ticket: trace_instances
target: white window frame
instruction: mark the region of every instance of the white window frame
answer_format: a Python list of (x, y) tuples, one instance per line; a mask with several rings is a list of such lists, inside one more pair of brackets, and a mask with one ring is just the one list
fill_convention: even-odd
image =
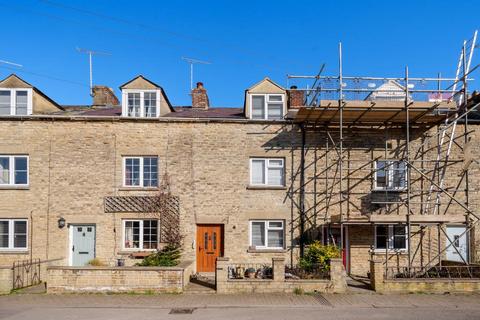
[[(250, 95), (250, 119), (257, 120), (267, 120), (278, 121), (282, 120), (285, 115), (285, 94), (283, 93), (271, 94), (252, 94), (254, 93), (248, 95)], [(253, 97), (255, 96), (262, 96), (265, 98), (264, 101), (264, 118), (262, 119), (253, 119)], [(270, 103), (277, 103), (277, 104), (281, 103), (282, 105), (282, 117), (279, 119), (269, 119), (268, 116), (268, 104)], [(283, 100), (279, 101), (270, 101), (270, 96), (281, 96)]]
[[(405, 161), (392, 159), (386, 160), (379, 159), (374, 162), (374, 190), (379, 191), (404, 191), (407, 189), (408, 169), (407, 163)], [(404, 176), (405, 185), (401, 187), (392, 186), (394, 179), (394, 169), (388, 168), (395, 162), (403, 162), (405, 167)], [(387, 166), (386, 173), (387, 185), (384, 187), (379, 187), (377, 184), (377, 175), (378, 171), (377, 170), (379, 161), (386, 162)]]
[[(28, 246), (29, 240), (29, 224), (28, 219), (20, 218), (16, 219), (18, 218), (8, 219), (0, 218), (0, 221), (8, 221), (9, 223), (8, 243), (8, 248), (0, 248), (0, 252), (11, 251), (27, 251), (29, 250)], [(14, 245), (14, 223), (17, 221), (25, 221), (26, 223), (26, 247), (22, 248), (15, 248)]]
[[(123, 178), (122, 179), (123, 181), (122, 186), (126, 188), (158, 188), (159, 180), (159, 172), (160, 166), (159, 157), (154, 155), (148, 156), (123, 156), (122, 159), (122, 174)], [(157, 186), (144, 186), (144, 158), (157, 158)], [(137, 185), (126, 185), (126, 160), (128, 159), (139, 159), (139, 172), (140, 178), (139, 176), (140, 183), (137, 187)]]
[[(126, 89), (122, 89), (122, 116), (130, 118), (158, 118), (160, 115), (160, 100), (161, 90), (154, 89), (146, 90)], [(128, 94), (132, 93), (140, 93), (140, 117), (134, 117), (128, 115)], [(146, 92), (151, 93), (156, 93), (156, 115), (153, 117), (147, 117), (145, 111), (145, 102), (144, 98)]]
[[(389, 224), (379, 224), (374, 226), (374, 251), (377, 252), (384, 252), (388, 249), (388, 252), (404, 252), (408, 251), (408, 226), (404, 224), (405, 230), (405, 248), (398, 249), (394, 248), (393, 249), (394, 239), (394, 226), (398, 226), (399, 225)], [(388, 231), (387, 238), (387, 245), (386, 243), (387, 248), (377, 248), (377, 227), (380, 226), (386, 226)]]
[[(16, 92), (19, 91), (26, 91), (27, 93), (27, 115), (31, 115), (33, 111), (33, 92), (32, 88), (1, 88), (0, 86), (0, 91), (10, 91), (10, 115), (15, 117), (16, 113)], [(25, 115), (18, 115), (21, 116), (27, 116)]]
[[(267, 158), (255, 157), (251, 157), (249, 162), (250, 166), (250, 186), (255, 186), (276, 187), (285, 187), (286, 182), (285, 181), (285, 159), (283, 158)], [(264, 161), (265, 183), (260, 184), (256, 183), (258, 184), (253, 183), (253, 172), (252, 167), (254, 159), (255, 160), (260, 160)], [(268, 169), (271, 168), (282, 168), (282, 178), (283, 184), (278, 185), (268, 184)], [(283, 165), (279, 166), (270, 166), (270, 160), (274, 160), (276, 161), (281, 160)]]
[[(272, 220), (268, 219), (266, 220), (258, 219), (254, 219), (249, 221), (249, 247), (253, 247), (257, 250), (283, 250), (285, 247), (285, 224), (284, 220)], [(265, 246), (254, 246), (253, 243), (252, 230), (252, 226), (254, 222), (263, 222), (264, 224)], [(268, 246), (268, 231), (270, 230), (282, 230), (283, 247), (272, 247)], [(271, 227), (269, 226), (270, 222), (275, 223), (281, 222), (282, 226), (283, 227)]]
[[(157, 221), (157, 247), (158, 249), (158, 245), (160, 242), (160, 223), (159, 219), (155, 219), (151, 218), (153, 219), (123, 219), (122, 222), (122, 250), (127, 251), (156, 251), (157, 249), (144, 249), (143, 246), (143, 241), (144, 231), (143, 229), (144, 221), (149, 220), (153, 220)], [(126, 248), (125, 245), (125, 238), (126, 222), (139, 222), (139, 248)]]
[[(6, 187), (13, 187), (17, 186), (24, 187), (28, 187), (29, 185), (29, 172), (30, 174), (29, 165), (29, 156), (27, 155), (22, 155), (20, 154), (16, 155), (12, 155), (0, 154), (0, 157), (4, 157), (9, 158), (9, 183), (7, 184), (1, 184), (0, 182), (0, 189)], [(25, 184), (18, 184), (14, 183), (15, 173), (15, 158), (17, 158), (18, 157), (27, 158), (27, 183)]]

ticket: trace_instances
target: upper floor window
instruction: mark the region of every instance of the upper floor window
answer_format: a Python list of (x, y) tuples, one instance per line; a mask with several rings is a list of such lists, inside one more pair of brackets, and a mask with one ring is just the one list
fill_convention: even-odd
[(405, 250), (407, 247), (407, 227), (404, 225), (375, 225), (375, 249), (379, 249), (400, 250)]
[(125, 90), (123, 105), (123, 115), (129, 117), (143, 117), (154, 118), (159, 116), (159, 90), (143, 91), (139, 91)]
[(27, 219), (0, 219), (0, 250), (22, 250), (27, 249)]
[(380, 160), (375, 162), (375, 169), (374, 190), (404, 190), (406, 187), (407, 173), (407, 169), (405, 161), (393, 160)]
[(124, 157), (124, 186), (129, 187), (158, 187), (158, 157), (153, 157), (149, 156), (147, 157)]
[(0, 186), (17, 186), (15, 185), (25, 186), (29, 184), (28, 173), (28, 164), (29, 160), (27, 156), (0, 155)]
[(257, 186), (285, 186), (284, 177), (284, 158), (250, 158), (250, 185)]
[(0, 88), (0, 115), (28, 115), (32, 114), (32, 89), (4, 89)]
[(279, 120), (283, 119), (284, 113), (284, 94), (262, 94), (260, 95), (256, 94), (251, 94), (251, 118), (254, 119)]

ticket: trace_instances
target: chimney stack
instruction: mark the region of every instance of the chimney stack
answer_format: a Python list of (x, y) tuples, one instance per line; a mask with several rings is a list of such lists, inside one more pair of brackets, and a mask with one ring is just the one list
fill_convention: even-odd
[(298, 86), (291, 86), (290, 89), (292, 90), (288, 90), (289, 102), (289, 107), (292, 108), (298, 108), (302, 106), (304, 106), (305, 94), (303, 90), (296, 90)]
[(98, 85), (93, 87), (92, 92), (93, 90), (93, 107), (102, 107), (119, 105), (119, 101), (114, 92), (113, 89), (106, 86), (102, 86)]
[(206, 89), (204, 87), (202, 82), (197, 82), (197, 84), (196, 88), (192, 89), (191, 93), (192, 97), (192, 108), (203, 109), (207, 110), (209, 107), (209, 101)]

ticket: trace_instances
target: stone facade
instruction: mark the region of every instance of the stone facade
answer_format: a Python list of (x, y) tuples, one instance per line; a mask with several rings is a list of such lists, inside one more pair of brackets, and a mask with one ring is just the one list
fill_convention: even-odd
[[(129, 265), (136, 263), (122, 247), (122, 220), (128, 218), (147, 218), (153, 215), (134, 213), (104, 213), (104, 200), (105, 196), (140, 195), (155, 195), (157, 188), (137, 189), (122, 186), (122, 157), (132, 155), (156, 155), (159, 159), (159, 178), (167, 171), (171, 178), (172, 193), (180, 198), (181, 231), (184, 236), (184, 258), (195, 259), (196, 224), (216, 223), (224, 225), (224, 255), (247, 261), (267, 262), (276, 257), (295, 261), (298, 256), (299, 222), (298, 217), (301, 134), (297, 125), (287, 121), (276, 122), (240, 120), (130, 119), (82, 117), (36, 117), (29, 119), (2, 119), (0, 148), (1, 154), (28, 154), (30, 158), (30, 184), (28, 188), (3, 188), (0, 193), (4, 205), (0, 209), (0, 218), (24, 218), (29, 220), (29, 250), (1, 252), (1, 265), (10, 265), (14, 261), (31, 257), (43, 259), (62, 259), (64, 265), (69, 265), (69, 225), (87, 223), (96, 224), (96, 256), (104, 263), (113, 266), (118, 258), (126, 258)], [(385, 206), (371, 204), (372, 197), (379, 195), (372, 192), (372, 167), (374, 160), (385, 157), (385, 145), (389, 158), (399, 158), (404, 150), (404, 133), (400, 131), (351, 130), (347, 131), (344, 151), (348, 156), (344, 170), (344, 181), (343, 220), (348, 223), (344, 231), (348, 234), (347, 270), (353, 274), (366, 275), (369, 270), (370, 251), (374, 243), (374, 229), (368, 218), (374, 215), (392, 217), (400, 222), (405, 212), (405, 205), (388, 212)], [(336, 141), (336, 129), (325, 131), (308, 132), (306, 138), (305, 203), (307, 215), (307, 231), (311, 238), (323, 239), (328, 225), (334, 226), (340, 219), (338, 175), (335, 179), (338, 158), (329, 137)], [(249, 157), (280, 157), (285, 159), (286, 188), (254, 188), (249, 185)], [(249, 223), (250, 219), (280, 219), (285, 221), (285, 250), (264, 251), (250, 249), (249, 244)], [(412, 247), (422, 242), (422, 248), (415, 258), (415, 263), (434, 256), (438, 246), (436, 228), (426, 225), (412, 230)], [(453, 145), (451, 158), (459, 161), (450, 166), (444, 187), (454, 193), (461, 171), (463, 153), (459, 145)], [(430, 149), (415, 159), (434, 159), (433, 141), (420, 147), (425, 135), (433, 135), (436, 129), (414, 135), (411, 150)], [(474, 164), (470, 167), (469, 206), (474, 212), (478, 207), (478, 167)], [(412, 194), (416, 197), (430, 185), (420, 175), (412, 172)], [(449, 213), (464, 218), (465, 210), (443, 196), (440, 208), (449, 207)], [(462, 183), (454, 197), (465, 203), (465, 194)], [(474, 259), (478, 249), (477, 238), (472, 231), (471, 236)], [(405, 253), (389, 256), (400, 263), (405, 262)], [(57, 220), (63, 216), (68, 226), (60, 229)], [(419, 162), (427, 172), (432, 167), (428, 162)], [(419, 204), (413, 204), (411, 210), (417, 214), (421, 209)], [(474, 144), (472, 154), (480, 153)], [(442, 239), (441, 248), (447, 243)], [(385, 254), (376, 252), (381, 258)]]

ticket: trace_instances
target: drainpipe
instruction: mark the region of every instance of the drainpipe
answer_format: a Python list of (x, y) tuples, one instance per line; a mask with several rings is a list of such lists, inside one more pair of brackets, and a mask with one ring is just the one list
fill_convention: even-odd
[(300, 197), (299, 201), (300, 213), (300, 256), (302, 259), (304, 255), (305, 239), (304, 237), (305, 229), (305, 173), (304, 175), (305, 167), (305, 150), (306, 134), (304, 124), (300, 124), (301, 134), (301, 151), (300, 168), (301, 166), (300, 175)]

